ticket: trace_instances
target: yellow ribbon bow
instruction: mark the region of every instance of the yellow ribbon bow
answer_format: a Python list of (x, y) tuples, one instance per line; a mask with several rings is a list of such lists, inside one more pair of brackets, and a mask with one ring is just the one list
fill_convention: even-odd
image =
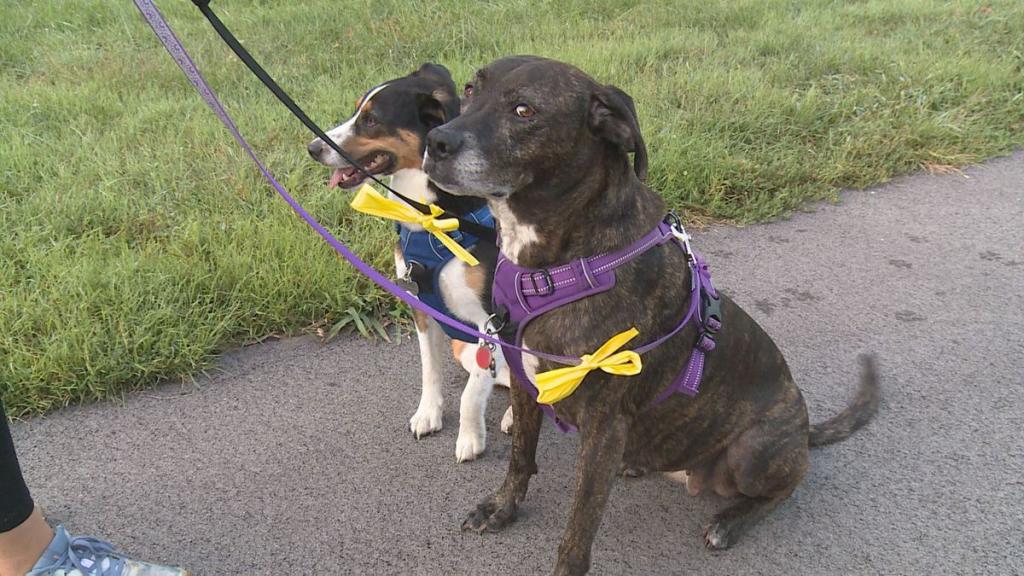
[(591, 355), (582, 356), (580, 365), (551, 370), (535, 375), (536, 387), (539, 393), (537, 399), (539, 403), (551, 405), (572, 394), (589, 372), (599, 368), (608, 374), (630, 376), (638, 374), (643, 370), (640, 355), (631, 350), (615, 352), (639, 333), (635, 327), (612, 337)]
[(471, 266), (476, 266), (480, 262), (446, 233), (459, 229), (459, 221), (454, 218), (437, 219), (445, 212), (441, 208), (433, 204), (429, 206), (431, 214), (423, 214), (408, 205), (383, 196), (368, 184), (363, 184), (357, 192), (350, 205), (354, 210), (367, 214), (407, 223), (417, 224), (433, 235), (458, 258)]

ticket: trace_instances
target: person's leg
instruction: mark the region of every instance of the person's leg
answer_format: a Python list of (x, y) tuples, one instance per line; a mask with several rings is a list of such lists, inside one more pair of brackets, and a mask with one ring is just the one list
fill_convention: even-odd
[(54, 532), (46, 522), (38, 509), (34, 509), (26, 520), (14, 528), (0, 534), (0, 576), (22, 576), (32, 569), (46, 550), (53, 539)]
[(0, 502), (0, 534), (9, 531), (23, 523), (32, 513), (34, 506), (27, 487), (24, 481), (14, 448), (2, 399), (0, 397), (0, 492), (4, 497)]
[(20, 469), (3, 405), (0, 399), (0, 496), (0, 559), (0, 576), (50, 576), (58, 574), (98, 572), (107, 576), (189, 576), (189, 572), (176, 567), (161, 566), (131, 559), (119, 554), (108, 543), (92, 538), (71, 536), (59, 525), (55, 531), (47, 524), (39, 510), (34, 506)]
[(0, 576), (21, 576), (32, 568), (51, 542), (53, 533), (38, 510), (34, 510), (34, 505), (21, 473), (3, 405), (0, 398), (0, 492), (3, 496), (0, 500)]

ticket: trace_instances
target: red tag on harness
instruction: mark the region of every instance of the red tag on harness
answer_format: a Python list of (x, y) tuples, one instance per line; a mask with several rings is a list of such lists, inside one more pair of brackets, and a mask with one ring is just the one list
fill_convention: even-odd
[(492, 360), (492, 356), (490, 351), (485, 345), (479, 345), (475, 356), (478, 367), (482, 369), (486, 369), (490, 367)]

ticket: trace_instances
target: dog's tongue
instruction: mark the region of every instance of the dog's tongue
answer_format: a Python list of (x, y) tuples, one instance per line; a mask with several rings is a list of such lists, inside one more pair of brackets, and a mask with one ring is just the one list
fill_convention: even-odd
[(345, 168), (344, 169), (340, 168), (335, 169), (332, 173), (329, 182), (329, 188), (335, 188), (342, 182), (351, 178), (356, 173), (357, 169), (353, 167)]

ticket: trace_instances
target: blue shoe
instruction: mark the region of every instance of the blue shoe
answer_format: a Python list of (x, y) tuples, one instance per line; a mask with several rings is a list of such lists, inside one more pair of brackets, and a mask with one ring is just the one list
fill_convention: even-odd
[(179, 568), (155, 565), (126, 558), (115, 552), (110, 544), (91, 537), (70, 537), (62, 526), (57, 526), (53, 539), (41, 558), (26, 576), (190, 576), (189, 572)]

